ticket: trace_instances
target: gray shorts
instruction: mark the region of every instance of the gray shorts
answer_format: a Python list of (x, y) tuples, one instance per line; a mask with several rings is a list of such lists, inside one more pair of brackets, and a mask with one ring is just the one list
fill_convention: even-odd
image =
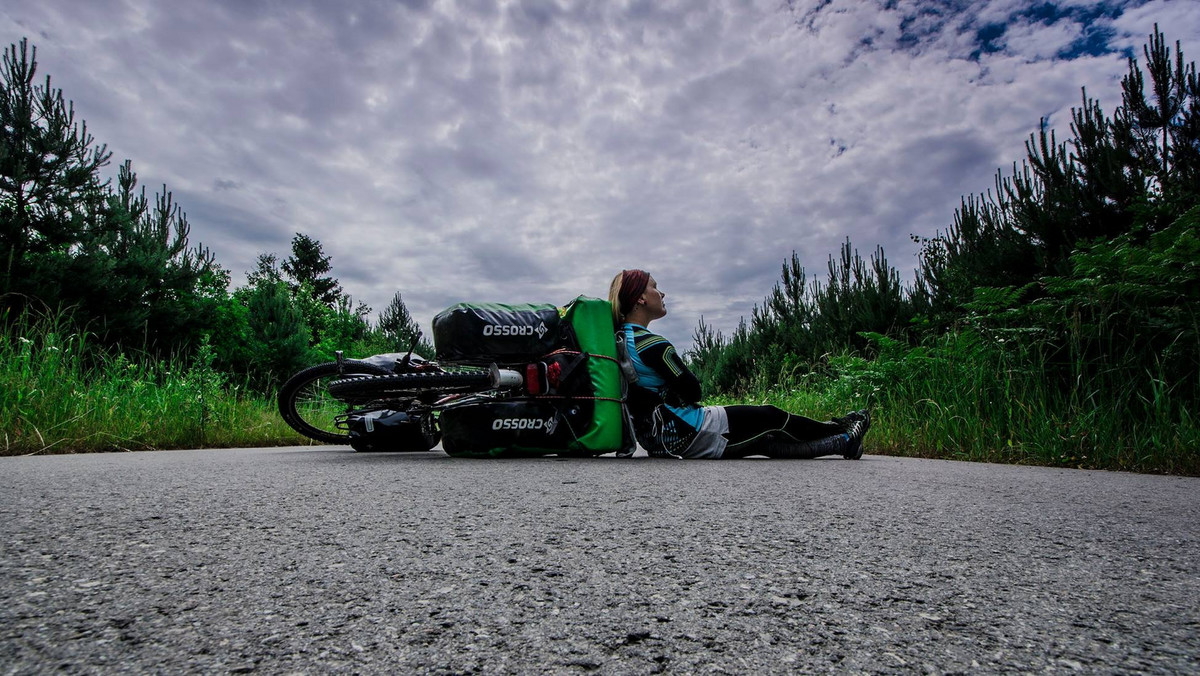
[(682, 453), (682, 457), (690, 459), (720, 459), (728, 442), (725, 436), (729, 429), (727, 414), (724, 407), (717, 406), (704, 407), (704, 419), (696, 437), (688, 448)]

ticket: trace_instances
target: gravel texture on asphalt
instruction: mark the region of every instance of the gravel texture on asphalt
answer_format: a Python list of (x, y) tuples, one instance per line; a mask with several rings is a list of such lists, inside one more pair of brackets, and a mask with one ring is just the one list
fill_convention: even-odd
[(659, 673), (719, 673), (1200, 672), (1199, 479), (867, 456), (862, 461), (676, 461), (642, 458), (463, 460), (439, 454), (356, 454), (340, 446), (0, 458), (0, 673)]

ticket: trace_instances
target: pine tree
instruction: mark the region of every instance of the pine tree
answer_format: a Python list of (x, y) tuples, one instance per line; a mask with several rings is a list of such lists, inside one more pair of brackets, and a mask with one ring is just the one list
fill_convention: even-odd
[(1145, 173), (1153, 178), (1157, 195), (1163, 201), (1158, 218), (1147, 225), (1156, 230), (1179, 217), (1200, 194), (1200, 120), (1196, 119), (1200, 106), (1200, 86), (1197, 82), (1195, 62), (1185, 65), (1179, 41), (1175, 43), (1174, 59), (1156, 23), (1153, 31), (1143, 49), (1146, 70), (1150, 77), (1150, 94), (1146, 94), (1146, 81), (1136, 60), (1130, 59), (1128, 73), (1122, 81), (1123, 104), (1117, 115), (1132, 155)]
[(190, 227), (185, 215), (166, 188), (150, 202), (143, 191), (135, 193), (137, 180), (128, 160), (119, 169), (116, 190), (98, 174), (111, 158), (105, 146), (95, 144), (84, 123), (75, 123), (73, 107), (47, 77), (42, 85), (35, 85), (36, 51), (24, 40), (5, 51), (0, 106), (0, 295), (5, 306), (19, 306), (36, 298), (35, 304), (69, 310), (77, 324), (98, 335), (104, 343), (171, 351), (197, 344), (211, 317), (200, 309), (211, 304), (194, 302), (200, 287), (219, 270), (210, 252), (188, 245)]
[(401, 292), (396, 292), (388, 306), (380, 315), (377, 328), (385, 337), (391, 349), (399, 351), (407, 350), (419, 339), (421, 332), (419, 325), (412, 317), (403, 300)]
[(279, 267), (277, 255), (269, 253), (262, 253), (257, 257), (255, 268), (247, 273), (247, 285), (251, 287), (256, 287), (268, 283), (275, 283), (283, 281), (283, 277)]
[[(58, 272), (89, 229), (96, 229), (103, 216), (106, 185), (98, 176), (98, 170), (109, 162), (110, 154), (105, 146), (95, 144), (84, 123), (75, 123), (73, 104), (65, 103), (61, 90), (52, 88), (48, 75), (42, 85), (34, 85), (37, 67), (35, 50), (23, 39), (4, 52), (0, 91), (0, 297), (12, 292), (38, 298), (48, 305), (59, 305), (62, 285)], [(6, 303), (15, 303), (14, 296), (7, 296)]]
[(260, 386), (280, 382), (292, 373), (309, 364), (311, 357), (308, 341), (309, 331), (301, 314), (295, 306), (285, 285), (281, 283), (266, 283), (249, 290), (247, 297), (249, 340), (249, 351)]
[(331, 309), (336, 307), (338, 300), (343, 297), (343, 291), (336, 279), (326, 274), (332, 269), (330, 262), (331, 257), (325, 254), (321, 243), (317, 240), (301, 233), (297, 233), (292, 241), (292, 254), (282, 264), (282, 269), (289, 279), (289, 284), (293, 294), (298, 294), (305, 285), (307, 294), (315, 301)]
[(915, 298), (922, 311), (943, 318), (961, 312), (963, 304), (970, 301), (978, 287), (1023, 286), (1043, 275), (1068, 274), (1072, 251), (1089, 242), (1106, 241), (1141, 230), (1151, 234), (1169, 226), (1200, 201), (1200, 85), (1194, 63), (1185, 65), (1177, 42), (1173, 54), (1157, 26), (1144, 49), (1145, 73), (1136, 59), (1129, 59), (1129, 71), (1122, 81), (1122, 103), (1110, 120), (1084, 90), (1082, 107), (1072, 110), (1071, 140), (1062, 142), (1044, 125), (1026, 141), (1027, 157), (1008, 177), (998, 175), (995, 193), (966, 200), (956, 214), (954, 227), (930, 240), (924, 240)]
[(79, 286), (83, 301), (78, 312), (92, 321), (110, 343), (141, 344), (160, 350), (171, 350), (199, 341), (199, 336), (208, 326), (208, 317), (195, 313), (203, 305), (192, 301), (213, 273), (220, 277), (219, 267), (210, 252), (202, 247), (193, 248), (189, 244), (190, 225), (185, 214), (166, 187), (150, 201), (144, 189), (137, 191), (137, 178), (127, 160), (119, 169), (117, 192), (109, 197), (102, 226), (84, 234), (77, 255), (71, 260), (68, 274), (75, 278), (89, 279), (91, 283)]

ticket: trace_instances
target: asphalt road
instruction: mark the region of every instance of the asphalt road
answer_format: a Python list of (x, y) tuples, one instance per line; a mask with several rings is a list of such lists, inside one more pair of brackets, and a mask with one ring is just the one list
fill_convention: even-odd
[(1200, 673), (1200, 479), (866, 456), (862, 461), (679, 461), (643, 459), (463, 461), (436, 453), (363, 455), (333, 447), (0, 458), (0, 673), (496, 673), (1071, 672)]

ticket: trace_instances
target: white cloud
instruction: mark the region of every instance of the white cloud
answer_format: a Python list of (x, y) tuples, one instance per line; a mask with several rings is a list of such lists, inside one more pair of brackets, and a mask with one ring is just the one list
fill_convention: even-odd
[(646, 267), (668, 292), (672, 312), (660, 328), (685, 345), (699, 316), (727, 331), (772, 289), (784, 259), (797, 250), (812, 277), (823, 277), (826, 259), (848, 235), (864, 255), (880, 244), (905, 276), (916, 263), (909, 234), (930, 235), (949, 224), (961, 196), (990, 189), (995, 172), (1022, 157), (1024, 141), (1043, 116), (1064, 135), (1083, 86), (1110, 111), (1117, 105), (1124, 60), (1120, 54), (1061, 56), (1096, 34), (1118, 49), (1139, 48), (1156, 20), (1194, 61), (1200, 32), (1200, 3), (1178, 1), (1131, 2), (1115, 20), (1085, 0), (1055, 3), (1060, 11), (1051, 21), (1023, 1), (777, 2), (409, 2), (292, 3), (284, 7), (235, 0), (199, 3), (43, 1), (0, 10), (0, 26), (14, 41), (25, 34), (39, 47), (39, 62), (118, 161), (127, 157), (150, 189), (166, 183), (192, 219), (192, 241), (207, 244), (239, 280), (261, 251), (286, 255), (293, 232), (304, 232), (321, 240), (346, 291), (381, 311), (397, 289), (426, 326), (437, 310), (459, 300), (564, 301), (578, 294), (602, 295), (620, 267)]

